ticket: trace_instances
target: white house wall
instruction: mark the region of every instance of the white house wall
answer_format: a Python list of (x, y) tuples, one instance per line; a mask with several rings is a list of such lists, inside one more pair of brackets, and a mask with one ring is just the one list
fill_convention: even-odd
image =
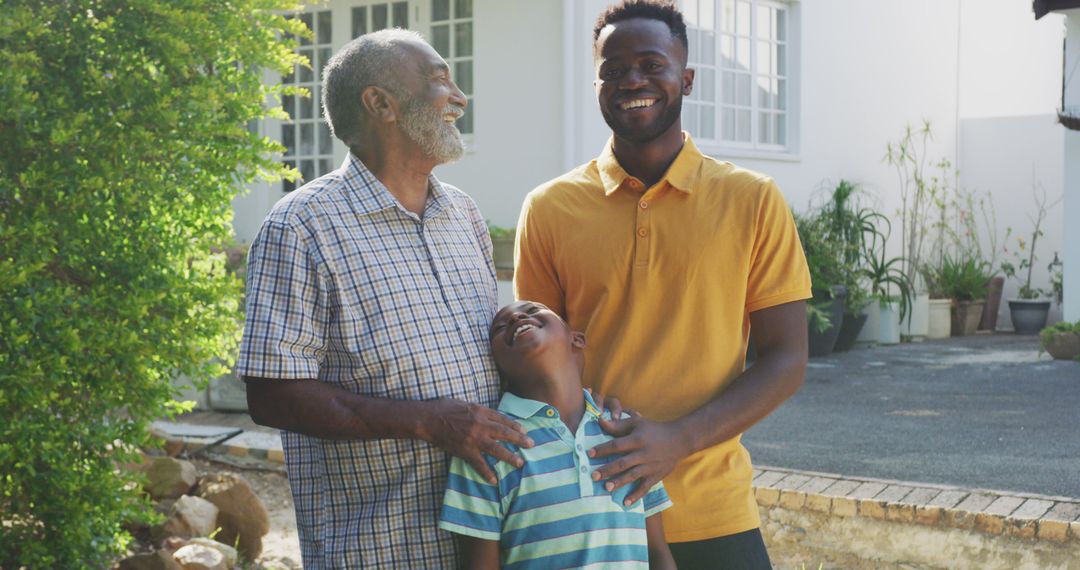
[[(1065, 230), (1066, 257), (1064, 261), (1065, 281), (1065, 297), (1064, 318), (1070, 321), (1080, 321), (1080, 222), (1080, 162), (1080, 131), (1065, 131), (1065, 160), (1064, 165), (1065, 191), (1064, 218), (1070, 221)], [(1080, 109), (1080, 72), (1074, 71), (1080, 67), (1080, 10), (1073, 10), (1067, 13), (1067, 24), (1068, 52), (1066, 56), (1066, 69), (1073, 70), (1073, 79), (1066, 94), (1065, 104), (1075, 109)]]

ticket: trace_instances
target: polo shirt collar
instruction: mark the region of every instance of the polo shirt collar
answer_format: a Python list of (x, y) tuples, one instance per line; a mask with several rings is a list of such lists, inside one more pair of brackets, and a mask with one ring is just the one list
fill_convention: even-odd
[[(693, 142), (692, 138), (687, 132), (683, 131), (684, 143), (683, 147), (661, 180), (666, 182), (674, 188), (688, 194), (692, 193), (700, 174), (700, 167), (704, 157)], [(599, 175), (606, 195), (610, 195), (620, 188), (631, 177), (618, 162), (613, 151), (613, 137), (608, 140), (603, 151), (597, 160)]]
[[(350, 152), (340, 169), (344, 174), (342, 178), (350, 192), (357, 198), (357, 210), (360, 215), (369, 215), (389, 209), (397, 208), (411, 215), (398, 201), (361, 160)], [(441, 182), (431, 173), (428, 177), (429, 198), (425, 207), (424, 218), (431, 218), (446, 209), (447, 194)]]
[[(512, 416), (522, 419), (526, 419), (538, 415), (545, 415), (544, 411), (552, 406), (544, 402), (520, 397), (507, 391), (502, 397), (498, 406), (498, 410)], [(590, 414), (595, 417), (600, 417), (599, 409), (589, 392), (583, 389), (586, 414)]]

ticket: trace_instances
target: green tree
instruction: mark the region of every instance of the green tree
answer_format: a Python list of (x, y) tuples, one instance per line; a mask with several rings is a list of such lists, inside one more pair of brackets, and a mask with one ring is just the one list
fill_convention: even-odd
[(248, 130), (249, 122), (270, 115), (283, 117), (279, 106), (269, 105), (282, 91), (262, 85), (264, 69), (285, 73), (297, 61), (289, 34), (303, 34), (303, 25), (282, 15), (296, 6), (279, 0), (5, 0), (0, 25), (0, 568), (103, 568), (130, 540), (123, 523), (151, 516), (132, 475), (116, 465), (131, 458), (132, 449), (147, 442), (147, 423), (176, 407), (171, 380), (179, 374), (205, 379), (218, 372), (233, 351), (238, 337), (240, 281), (225, 270), (221, 245), (230, 241), (231, 198), (256, 177), (294, 176), (273, 159), (279, 145)]

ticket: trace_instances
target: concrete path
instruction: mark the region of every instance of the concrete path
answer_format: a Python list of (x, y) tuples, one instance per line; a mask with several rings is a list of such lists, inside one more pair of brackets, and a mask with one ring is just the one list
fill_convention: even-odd
[(862, 349), (811, 360), (805, 387), (775, 413), (747, 433), (744, 439), (756, 465), (966, 487), (1080, 498), (1080, 362), (1053, 361), (1046, 353), (1039, 357), (1037, 338), (998, 334)]

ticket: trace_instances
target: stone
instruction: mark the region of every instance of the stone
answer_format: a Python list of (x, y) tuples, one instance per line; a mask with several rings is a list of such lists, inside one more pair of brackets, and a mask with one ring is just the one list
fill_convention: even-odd
[(1076, 520), (1080, 520), (1080, 504), (1071, 502), (1057, 502), (1043, 518), (1068, 523)]
[(856, 499), (870, 499), (874, 497), (885, 489), (886, 485), (880, 483), (870, 482), (864, 482), (848, 494), (849, 497)]
[(789, 490), (783, 490), (780, 495), (779, 504), (782, 507), (791, 510), (801, 510), (806, 501), (806, 494), (799, 491)]
[(1011, 514), (1011, 518), (1029, 520), (1037, 520), (1044, 516), (1054, 505), (1053, 501), (1038, 499), (1028, 499), (1017, 509)]
[(1024, 502), (1022, 498), (1010, 496), (1002, 496), (993, 501), (990, 505), (985, 508), (984, 512), (993, 515), (1008, 516)]
[(937, 526), (942, 521), (943, 511), (942, 507), (932, 506), (918, 506), (915, 510), (915, 522), (923, 525), (932, 526)]
[(1063, 543), (1067, 541), (1069, 537), (1069, 523), (1056, 520), (1043, 520), (1038, 523), (1037, 535), (1038, 539)]
[(1030, 519), (1020, 519), (1011, 517), (1005, 520), (1005, 530), (1007, 535), (1018, 538), (1025, 539), (1031, 539), (1035, 538), (1038, 524), (1036, 520)]
[(824, 477), (814, 477), (797, 490), (810, 494), (817, 494), (822, 492), (837, 482), (837, 479)]
[(155, 459), (151, 465), (146, 469), (147, 482), (144, 487), (147, 493), (155, 500), (170, 499), (175, 499), (189, 492), (195, 484), (197, 479), (196, 468), (190, 462), (179, 460), (169, 457), (160, 457)]
[(1004, 518), (1000, 515), (989, 513), (979, 513), (975, 515), (974, 528), (978, 531), (992, 535), (999, 535), (1003, 533), (1005, 528), (1005, 523)]
[(925, 488), (916, 488), (900, 502), (907, 504), (918, 506), (927, 506), (941, 491), (937, 489)]
[(810, 481), (811, 477), (798, 474), (791, 474), (777, 482), (775, 486), (785, 491), (798, 489), (803, 485)]
[(217, 524), (221, 530), (215, 537), (219, 542), (227, 544), (237, 544), (239, 550), (249, 559), (256, 559), (262, 551), (262, 537), (268, 533), (270, 528), (269, 514), (264, 504), (251, 488), (249, 483), (239, 474), (222, 472), (205, 478), (199, 484), (198, 495), (218, 507)]
[(888, 504), (886, 510), (886, 516), (887, 520), (896, 522), (909, 523), (914, 522), (915, 514), (915, 506), (908, 504)]
[(183, 570), (228, 570), (226, 563), (225, 556), (217, 549), (197, 544), (189, 544), (176, 551), (173, 555), (174, 560), (180, 565)]
[(880, 493), (874, 497), (875, 499), (889, 503), (899, 502), (914, 490), (912, 487), (900, 485), (889, 485)]
[(771, 488), (776, 483), (787, 476), (787, 473), (771, 471), (765, 471), (753, 480), (753, 486), (760, 488)]
[(994, 502), (997, 497), (979, 493), (970, 493), (959, 505), (955, 507), (958, 510), (967, 511), (971, 513), (977, 513), (981, 512)]
[(154, 552), (137, 554), (124, 559), (117, 565), (117, 570), (180, 570), (180, 566), (172, 557), (169, 552), (163, 550), (159, 550)]
[(755, 489), (755, 495), (757, 503), (762, 506), (773, 506), (777, 505), (779, 501), (780, 491), (776, 489), (759, 487)]
[(213, 548), (221, 552), (225, 559), (226, 565), (231, 567), (237, 563), (238, 557), (238, 551), (234, 548), (228, 545), (209, 538), (199, 537), (190, 539), (189, 544), (195, 544)]
[(947, 490), (939, 493), (931, 500), (927, 502), (927, 506), (936, 507), (941, 507), (949, 509), (956, 507), (960, 502), (968, 496), (968, 492), (956, 490)]
[(213, 533), (217, 526), (218, 507), (206, 500), (199, 497), (185, 495), (176, 501), (173, 506), (169, 517), (161, 528), (161, 533), (165, 536), (174, 536), (184, 538), (203, 536), (208, 536)]
[(825, 489), (823, 494), (835, 497), (844, 497), (856, 489), (861, 484), (857, 482), (848, 480), (839, 480)]
[(885, 503), (874, 500), (865, 499), (859, 500), (858, 513), (861, 516), (884, 520), (886, 515), (885, 507)]
[(812, 494), (807, 494), (806, 499), (805, 508), (809, 510), (826, 514), (830, 512), (832, 500), (830, 497), (822, 495)]
[(857, 512), (857, 505), (856, 500), (846, 497), (836, 497), (832, 499), (832, 512), (834, 515), (846, 517), (854, 517)]

